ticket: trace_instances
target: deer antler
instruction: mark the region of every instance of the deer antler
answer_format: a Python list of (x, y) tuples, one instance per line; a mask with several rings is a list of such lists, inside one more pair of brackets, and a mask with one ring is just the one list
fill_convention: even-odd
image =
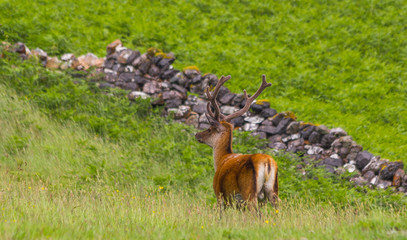
[[(241, 109), (227, 116), (223, 115), (220, 111), (219, 105), (216, 100), (218, 94), (221, 86), (228, 80), (232, 77), (230, 75), (226, 77), (222, 76), (215, 87), (213, 94), (210, 93), (209, 88), (209, 86), (206, 90), (206, 94), (208, 98), (209, 103), (208, 101), (207, 107), (208, 115), (215, 120), (218, 121), (224, 120), (225, 121), (229, 121), (233, 119), (242, 115), (249, 110), (251, 104), (261, 93), (264, 89), (272, 85), (271, 83), (267, 83), (266, 81), (266, 77), (263, 73), (262, 78), (262, 83), (260, 87), (253, 96), (249, 97), (248, 98), (246, 90), (244, 90), (244, 96), (246, 101), (245, 106)], [(215, 112), (212, 111), (211, 106), (213, 107)]]
[(245, 89), (244, 92), (244, 96), (246, 100), (245, 106), (241, 109), (238, 111), (234, 112), (234, 113), (229, 115), (224, 118), (225, 121), (229, 121), (233, 119), (242, 115), (249, 110), (251, 104), (261, 93), (264, 89), (272, 85), (271, 83), (267, 83), (266, 81), (266, 77), (263, 73), (262, 78), (262, 83), (260, 87), (256, 92), (254, 95), (249, 98), (247, 95), (247, 93)]
[[(209, 87), (206, 89), (206, 93), (209, 103), (208, 101), (207, 107), (207, 111), (210, 117), (217, 121), (223, 120), (225, 117), (220, 111), (219, 104), (218, 104), (216, 99), (220, 89), (223, 84), (231, 78), (231, 76), (230, 75), (226, 76), (227, 77), (222, 76), (215, 87), (215, 88), (212, 95), (211, 92), (210, 94)], [(211, 104), (215, 111), (215, 113), (212, 112), (211, 106)]]

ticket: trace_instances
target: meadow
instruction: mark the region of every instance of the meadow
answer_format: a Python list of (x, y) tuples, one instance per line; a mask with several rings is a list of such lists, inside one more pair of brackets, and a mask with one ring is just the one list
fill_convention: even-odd
[[(349, 182), (351, 174), (337, 176), (307, 166), (305, 176), (296, 171), (296, 165), (302, 163), (298, 157), (259, 148), (263, 143), (246, 133), (235, 132), (234, 151), (247, 153), (264, 152), (274, 155), (280, 167), (280, 184), (282, 203), (279, 209), (265, 208), (261, 219), (248, 212), (228, 210), (223, 219), (219, 219), (212, 190), (213, 167), (211, 149), (194, 141), (194, 129), (161, 117), (159, 108), (151, 108), (148, 101), (141, 100), (131, 103), (126, 99), (126, 92), (118, 89), (100, 90), (90, 78), (75, 79), (68, 72), (48, 71), (33, 60), (23, 62), (11, 53), (0, 61), (0, 237), (5, 239), (49, 238), (56, 239), (134, 239), (223, 239), (273, 238), (278, 239), (407, 239), (406, 224), (407, 199), (401, 195), (386, 191), (355, 187)], [(195, 64), (204, 72), (233, 75), (228, 87), (236, 92), (255, 89), (263, 72), (273, 81), (273, 90), (264, 95), (278, 111), (294, 111), (299, 119), (345, 129), (366, 149), (377, 155), (406, 162), (407, 139), (405, 53), (405, 8), (402, 1), (300, 1), (259, 3), (247, 1), (75, 1), (0, 1), (0, 40), (12, 42), (22, 41), (32, 48), (39, 47), (56, 56), (70, 51), (78, 55), (89, 51), (103, 57), (106, 45), (116, 38), (121, 38), (125, 45), (143, 51), (152, 46), (176, 53), (176, 69)]]

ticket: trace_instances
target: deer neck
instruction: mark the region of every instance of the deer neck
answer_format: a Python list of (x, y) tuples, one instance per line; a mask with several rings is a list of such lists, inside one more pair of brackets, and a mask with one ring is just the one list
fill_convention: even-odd
[(226, 156), (226, 155), (231, 154), (233, 153), (232, 148), (232, 139), (233, 137), (232, 130), (233, 129), (228, 127), (227, 131), (222, 135), (220, 141), (213, 147), (214, 163), (215, 171), (220, 167), (218, 166), (222, 165), (223, 161)]

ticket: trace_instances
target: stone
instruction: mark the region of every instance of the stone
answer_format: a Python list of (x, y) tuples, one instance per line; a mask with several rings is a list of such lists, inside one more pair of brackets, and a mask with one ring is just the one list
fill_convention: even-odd
[(287, 147), (284, 143), (278, 142), (274, 142), (276, 143), (269, 143), (268, 146), (270, 148), (278, 150), (283, 150), (287, 149)]
[(273, 124), (270, 120), (266, 119), (260, 124), (263, 126), (272, 126)]
[(383, 164), (380, 171), (379, 172), (379, 177), (383, 180), (393, 180), (393, 178), (395, 174), (398, 169), (403, 169), (404, 165), (403, 162), (399, 161), (394, 161), (396, 162), (390, 162)]
[(228, 93), (220, 97), (219, 102), (224, 105), (228, 105), (231, 104), (231, 103), (233, 99), (236, 95), (232, 93)]
[(308, 139), (311, 144), (320, 143), (322, 137), (321, 134), (316, 131), (313, 131), (310, 135)]
[(209, 125), (209, 122), (205, 114), (201, 114), (203, 115), (200, 115), (199, 119), (199, 123), (208, 123)]
[(260, 112), (260, 116), (264, 118), (272, 117), (276, 115), (277, 113), (278, 112), (274, 109), (269, 108), (265, 108)]
[(347, 148), (342, 147), (341, 149), (340, 147), (338, 154), (341, 158), (346, 159), (347, 155), (349, 154), (350, 150), (351, 149)]
[(162, 69), (168, 69), (170, 66), (175, 60), (175, 58), (162, 58), (157, 62), (157, 66)]
[(347, 158), (348, 161), (355, 161), (358, 154), (358, 153), (362, 151), (363, 149), (359, 144), (358, 146), (356, 143), (354, 145), (353, 143), (351, 147), (349, 147), (344, 146), (345, 148), (349, 148), (350, 149), (348, 154), (346, 158)]
[(341, 128), (334, 128), (332, 129), (328, 132), (336, 137), (340, 137), (348, 135), (345, 130), (344, 130)]
[[(141, 72), (145, 74), (149, 72), (149, 69), (151, 65), (151, 61), (148, 59), (143, 60), (145, 61), (141, 61), (140, 66), (139, 64), (138, 68)], [(135, 62), (137, 60), (136, 58)], [(134, 66), (134, 63), (133, 64)]]
[(363, 186), (367, 184), (369, 182), (366, 179), (360, 176), (352, 178), (351, 177), (350, 181), (355, 183), (355, 185), (359, 186)]
[(320, 125), (316, 127), (316, 130), (319, 134), (324, 135), (329, 133), (329, 129), (324, 125)]
[[(187, 89), (181, 86), (176, 84), (172, 84), (171, 87), (177, 91), (183, 94), (184, 97), (188, 96), (187, 95)], [(195, 97), (197, 100), (197, 97), (193, 95), (189, 95)]]
[(196, 105), (193, 106), (193, 111), (199, 113), (197, 114), (202, 114), (206, 113), (207, 109), (207, 103), (204, 101), (198, 101)]
[(75, 58), (74, 54), (70, 53), (65, 53), (67, 54), (63, 54), (61, 57), (61, 60), (64, 61), (70, 61), (74, 59), (75, 59)]
[(236, 106), (240, 106), (244, 99), (244, 95), (242, 94), (236, 94), (231, 103), (231, 105)]
[(171, 91), (166, 91), (162, 92), (162, 95), (164, 100), (173, 99), (182, 99), (185, 97), (182, 94), (177, 91), (173, 90), (169, 90)]
[(16, 52), (20, 54), (28, 54), (29, 49), (27, 52), (28, 47), (27, 49), (26, 45), (20, 42), (17, 42), (14, 46), (15, 53)]
[(378, 187), (376, 188), (382, 189), (386, 189), (391, 186), (392, 182), (390, 181), (384, 180), (380, 180), (379, 178), (379, 180), (376, 186)]
[(263, 132), (252, 132), (251, 135), (255, 137), (257, 137), (261, 139), (266, 139), (267, 138), (267, 134)]
[(379, 171), (382, 169), (383, 165), (387, 164), (388, 162), (388, 160), (378, 160), (376, 161), (372, 161), (372, 163), (370, 164), (368, 169), (366, 170), (372, 170), (375, 174), (379, 174)]
[(134, 82), (141, 86), (142, 86), (148, 82), (149, 82), (147, 79), (141, 76), (138, 76), (135, 72), (134, 74)]
[(107, 55), (111, 55), (112, 54), (116, 51), (116, 48), (122, 46), (122, 44), (120, 40), (118, 39), (117, 39), (108, 45), (106, 51), (107, 49)]
[(124, 72), (131, 72), (131, 73), (135, 72), (135, 70), (133, 66), (131, 65), (126, 65), (124, 69)]
[[(307, 149), (307, 154), (312, 155), (319, 154), (323, 152), (323, 148), (318, 146), (307, 145), (306, 144), (305, 149)], [(307, 147), (308, 146), (310, 147)]]
[(345, 169), (346, 170), (350, 173), (355, 172), (357, 170), (355, 165), (353, 164), (348, 163), (343, 166)]
[[(184, 118), (191, 112), (191, 108), (190, 106), (182, 105), (177, 108), (177, 111), (175, 111), (175, 116), (174, 114), (175, 119), (179, 119)], [(168, 108), (168, 112), (171, 112), (170, 108), (169, 110)]]
[(302, 138), (298, 138), (300, 139), (293, 140), (289, 142), (288, 141), (287, 147), (287, 151), (294, 152), (296, 152), (302, 148), (303, 150), (304, 140)]
[(160, 88), (159, 83), (155, 81), (150, 81), (152, 82), (146, 82), (148, 83), (144, 84), (143, 88), (143, 92), (148, 93), (146, 94), (150, 94), (159, 93), (160, 92)]
[(371, 170), (369, 172), (368, 170), (365, 174), (364, 172), (363, 176), (366, 180), (367, 178), (368, 183), (369, 182), (376, 176), (374, 172)]
[(278, 125), (280, 122), (284, 117), (284, 115), (280, 113), (281, 114), (274, 115), (271, 120), (274, 126), (278, 126)]
[(400, 169), (397, 169), (394, 175), (392, 182), (392, 186), (399, 187), (401, 186), (403, 177), (405, 176), (405, 173), (403, 169), (402, 168), (398, 168)]
[(233, 127), (240, 127), (244, 125), (244, 118), (241, 116), (238, 117), (233, 119), (229, 122), (231, 123), (235, 126)]
[(196, 128), (198, 128), (199, 124), (199, 115), (197, 113), (193, 112), (191, 112), (190, 116), (186, 119), (185, 124), (193, 126)]
[(242, 128), (243, 131), (256, 131), (258, 129), (258, 125), (254, 123), (245, 123)]
[(39, 48), (34, 49), (36, 50), (32, 50), (32, 54), (35, 56), (36, 56), (42, 61), (46, 61), (48, 56), (46, 52)]
[(160, 72), (160, 69), (154, 64), (152, 64), (149, 69), (148, 72), (149, 75), (153, 77), (155, 77), (159, 76)]
[(294, 121), (292, 122), (287, 126), (286, 133), (289, 134), (294, 134), (299, 132), (300, 122)]
[(338, 154), (333, 154), (329, 156), (330, 158), (341, 159)]
[(53, 69), (58, 69), (61, 63), (61, 61), (56, 57), (48, 57), (47, 59), (46, 68)]
[[(91, 53), (87, 53), (86, 55), (82, 55), (77, 58), (77, 60), (80, 66), (82, 66), (84, 70), (90, 69), (88, 68), (98, 65), (96, 64), (100, 64), (98, 61), (99, 58), (95, 55)], [(77, 69), (80, 69), (79, 66), (74, 67)]]
[(221, 106), (220, 109), (221, 113), (225, 115), (229, 115), (233, 113), (238, 110), (237, 108), (232, 106), (224, 105), (225, 106)]
[(112, 88), (115, 86), (113, 84), (107, 83), (100, 83), (98, 87), (102, 89)]
[(134, 91), (139, 90), (139, 86), (135, 83), (134, 82), (130, 82), (128, 83), (124, 83), (122, 87), (122, 88), (126, 90), (130, 90)]
[(165, 107), (166, 109), (173, 108), (178, 108), (181, 104), (182, 106), (182, 100), (180, 99), (170, 99), (166, 101), (165, 102)]
[(378, 176), (374, 176), (370, 181), (369, 183), (373, 185), (377, 185), (379, 181), (380, 180)]
[(251, 123), (255, 124), (259, 124), (265, 120), (265, 119), (259, 116), (254, 115), (256, 116), (246, 117), (244, 119), (245, 121)]
[(335, 135), (329, 133), (329, 134), (324, 135), (321, 140), (321, 146), (326, 149), (330, 148), (332, 143), (333, 143), (336, 138)]
[(323, 165), (329, 165), (334, 167), (338, 167), (343, 165), (343, 163), (342, 159), (334, 158), (328, 157), (330, 158), (325, 158), (322, 162)]
[(270, 134), (275, 134), (276, 130), (276, 127), (272, 126), (268, 126), (262, 125), (258, 128), (258, 131), (264, 132)]
[(130, 49), (126, 49), (122, 51), (121, 51), (118, 56), (117, 59), (118, 62), (125, 65), (132, 64), (135, 59), (141, 56), (139, 51), (134, 51)]
[(312, 131), (313, 133), (316, 127), (312, 125), (309, 125), (305, 127), (300, 131), (302, 137), (306, 140), (308, 140), (310, 135), (311, 135)]
[(268, 138), (268, 139), (271, 143), (278, 142), (282, 142), (282, 140), (283, 136), (281, 135), (274, 135)]
[(145, 99), (151, 98), (150, 95), (147, 94), (143, 92), (137, 91), (133, 91), (129, 93), (128, 98), (129, 100), (133, 100), (138, 98)]
[(268, 107), (265, 106), (265, 104), (258, 104), (256, 100), (256, 102), (252, 104), (251, 103), (250, 110), (253, 112), (257, 114), (261, 113), (263, 109), (268, 108), (270, 104), (268, 102)]
[(369, 163), (373, 156), (372, 154), (366, 151), (362, 151), (357, 154), (356, 161), (356, 167), (360, 170), (361, 170)]
[(183, 72), (187, 78), (192, 79), (197, 76), (200, 75), (200, 71), (195, 67), (188, 67), (184, 69)]
[(167, 69), (169, 70), (161, 71), (161, 73), (160, 78), (164, 80), (167, 80), (173, 78), (177, 73), (178, 75), (179, 71), (174, 69)]
[(118, 79), (119, 81), (130, 82), (135, 82), (136, 75), (134, 73), (130, 72), (124, 72), (120, 74)]

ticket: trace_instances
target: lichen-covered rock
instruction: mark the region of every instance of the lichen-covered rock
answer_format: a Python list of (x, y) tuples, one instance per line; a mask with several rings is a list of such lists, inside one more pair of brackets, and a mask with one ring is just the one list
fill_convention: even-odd
[(393, 180), (393, 178), (395, 174), (398, 169), (403, 169), (404, 165), (403, 162), (399, 161), (394, 161), (396, 162), (390, 162), (383, 164), (380, 171), (379, 170), (379, 175), (382, 180)]
[(197, 101), (196, 105), (193, 106), (193, 111), (199, 113), (197, 114), (202, 114), (206, 113), (207, 109), (207, 102), (203, 101)]
[(34, 49), (36, 50), (32, 50), (32, 54), (35, 56), (36, 56), (42, 61), (46, 61), (48, 56), (46, 52), (39, 48)]
[(150, 94), (159, 93), (160, 91), (160, 87), (161, 89), (160, 83), (155, 81), (151, 81), (144, 84), (143, 88), (143, 92), (148, 93), (146, 94)]
[(359, 186), (363, 186), (367, 184), (369, 182), (364, 178), (359, 176), (357, 177), (351, 178), (350, 181), (355, 183), (355, 185)]
[(183, 72), (187, 78), (192, 79), (197, 76), (201, 74), (200, 73), (199, 69), (195, 66), (188, 66), (190, 67), (185, 67), (183, 70)]
[(403, 169), (402, 168), (398, 168), (400, 169), (397, 169), (394, 175), (392, 182), (392, 186), (399, 187), (401, 186), (403, 178), (405, 175), (405, 173)]
[(307, 150), (307, 154), (312, 155), (318, 154), (322, 153), (324, 149), (322, 147), (310, 145), (306, 145), (303, 147)]

